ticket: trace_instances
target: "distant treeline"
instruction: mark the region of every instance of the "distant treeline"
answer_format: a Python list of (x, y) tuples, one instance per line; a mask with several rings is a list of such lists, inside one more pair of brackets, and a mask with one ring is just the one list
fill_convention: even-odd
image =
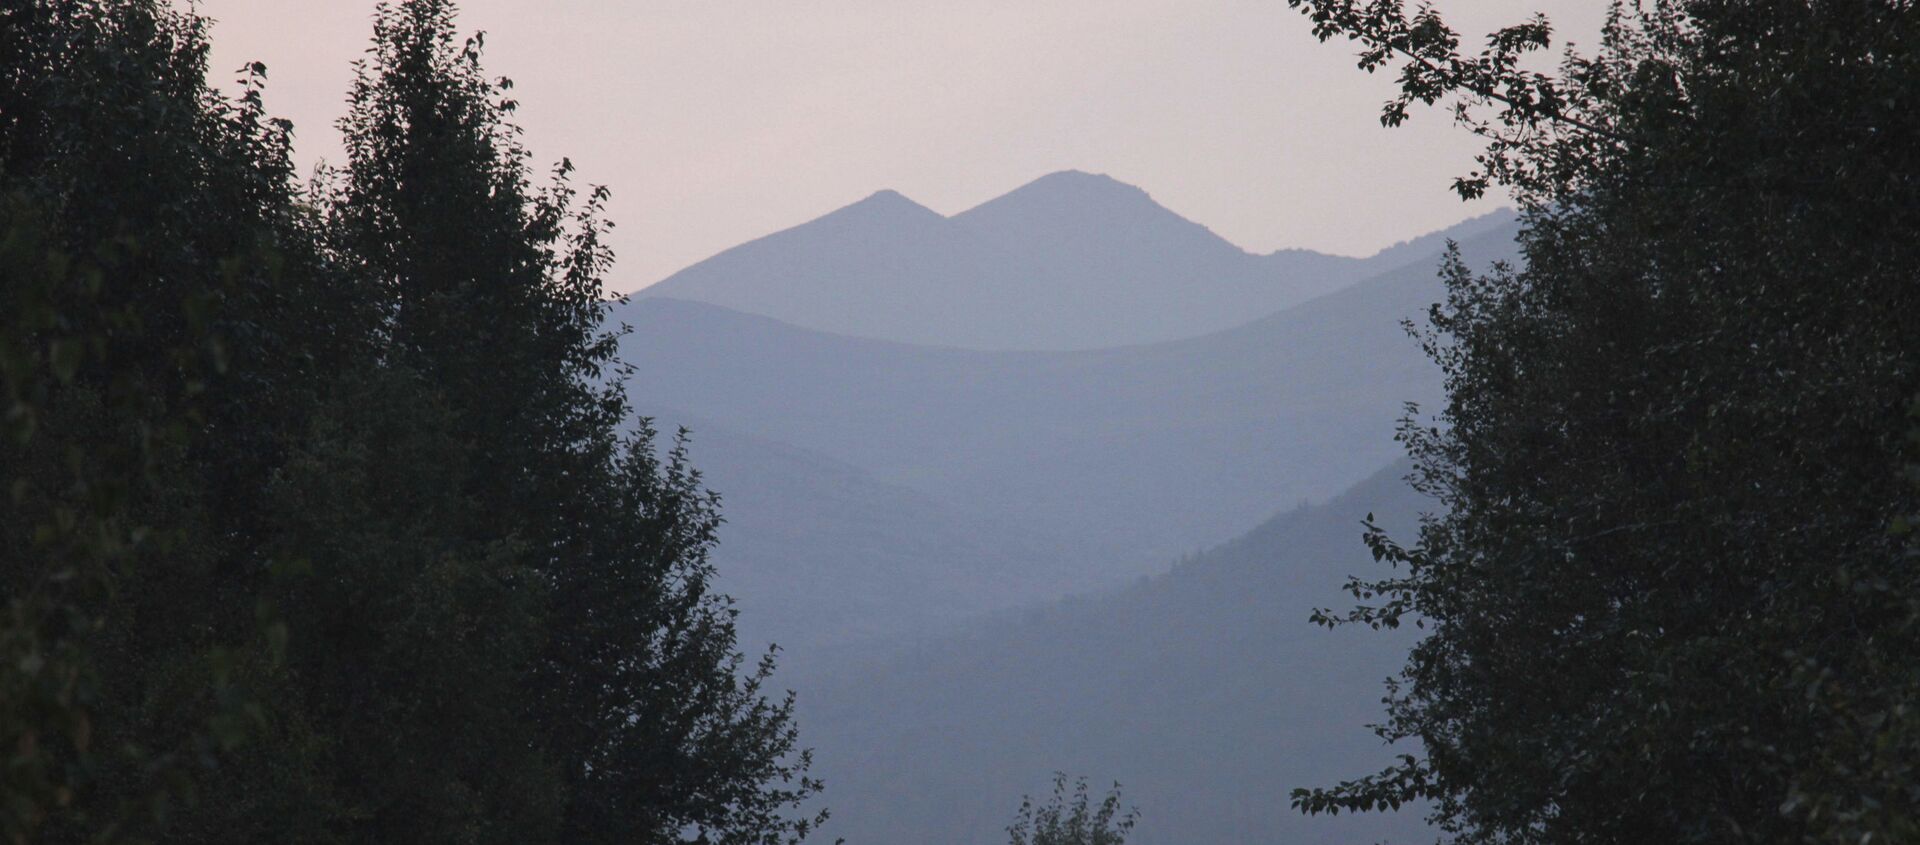
[(1463, 197), (1503, 185), (1523, 203), (1523, 266), (1480, 275), (1456, 260), (1443, 269), (1450, 292), (1421, 336), (1447, 378), (1448, 401), (1435, 417), (1410, 419), (1401, 434), (1417, 464), (1413, 479), (1445, 506), (1405, 546), (1376, 529), (1368, 538), (1376, 556), (1398, 566), (1395, 577), (1353, 584), (1357, 610), (1319, 615), (1326, 624), (1422, 625), (1428, 633), (1391, 687), (1381, 737), (1404, 743), (1402, 763), (1370, 777), (1294, 795), (1306, 812), (1366, 811), (1423, 800), (1448, 841), (1471, 843), (1888, 843), (1920, 840), (1920, 495), (1920, 7), (1911, 2), (1668, 0), (1616, 4), (1596, 55), (1567, 55), (1556, 75), (1527, 70), (1552, 33), (1540, 17), (1467, 48), (1431, 7), (1353, 0), (1288, 0), (1310, 16), (1317, 36), (1358, 41), (1364, 69), (1398, 65), (1401, 91), (1381, 119), (1394, 126), (1417, 104), (1444, 103), (1487, 143), (1476, 171), (1455, 183)]
[(383, 5), (348, 99), (345, 165), (303, 181), (293, 172), (290, 125), (268, 116), (263, 65), (244, 68), (233, 96), (207, 83), (207, 20), (159, 0), (9, 0), (0, 4), (0, 647), (0, 839), (10, 842), (792, 842), (818, 822), (794, 810), (815, 791), (785, 697), (766, 690), (772, 660), (742, 662), (728, 600), (708, 590), (717, 510), (677, 440), (664, 444), (629, 418), (604, 314), (604, 190), (574, 188), (567, 163), (536, 180), (510, 120), (509, 83), (483, 74), (480, 41), (457, 38), (451, 2), (419, 0)]

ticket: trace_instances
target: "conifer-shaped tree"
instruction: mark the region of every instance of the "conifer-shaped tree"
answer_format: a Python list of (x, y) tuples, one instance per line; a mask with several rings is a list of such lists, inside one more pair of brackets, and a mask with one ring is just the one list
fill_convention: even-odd
[(416, 0), (379, 9), (374, 46), (354, 88), (345, 128), (351, 157), (333, 206), (335, 242), (348, 261), (388, 292), (388, 358), (440, 392), (468, 470), (459, 481), (468, 511), (456, 519), (463, 536), (507, 551), (512, 561), (496, 575), (541, 622), (525, 666), (523, 710), (557, 779), (564, 841), (675, 841), (687, 830), (718, 841), (772, 841), (805, 835), (812, 822), (781, 815), (817, 789), (795, 744), (790, 698), (768, 698), (770, 659), (748, 666), (736, 651), (730, 602), (708, 590), (718, 514), (680, 444), (657, 456), (653, 431), (643, 423), (622, 433), (630, 415), (617, 382), (614, 336), (605, 329), (603, 275), (612, 258), (601, 240), (604, 188), (578, 197), (563, 161), (545, 188), (536, 188), (511, 115), (510, 82), (487, 78), (480, 65), (482, 40), (457, 38), (451, 3)]
[(718, 514), (680, 442), (661, 452), (649, 427), (629, 421), (604, 320), (602, 190), (576, 195), (564, 165), (537, 189), (508, 117), (507, 84), (481, 75), (478, 42), (455, 39), (451, 3), (419, 1), (380, 7), (373, 48), (352, 94), (346, 167), (309, 188), (292, 178), (289, 125), (266, 117), (263, 65), (242, 68), (237, 97), (220, 96), (206, 81), (206, 20), (156, 0), (0, 3), (0, 495), (0, 791), (0, 837), (8, 841), (373, 842), (783, 842), (805, 836), (814, 821), (789, 815), (814, 791), (791, 721), (791, 700), (765, 692), (772, 663), (743, 664), (726, 599), (707, 590)]

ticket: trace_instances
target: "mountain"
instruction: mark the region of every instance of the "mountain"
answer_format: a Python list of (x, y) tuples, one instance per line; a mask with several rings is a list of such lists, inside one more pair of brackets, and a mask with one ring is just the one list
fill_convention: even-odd
[[(963, 213), (946, 218), (893, 191), (883, 191), (813, 221), (743, 244), (676, 273), (635, 295), (705, 302), (823, 332), (917, 344), (988, 350), (1077, 350), (1159, 342), (1206, 334), (1299, 303), (1399, 265), (1412, 256), (1390, 250), (1370, 260), (1339, 257), (1298, 250), (1252, 255), (1154, 202), (1146, 192), (1101, 175), (1069, 171), (1051, 174)], [(1510, 212), (1486, 217), (1488, 226), (1511, 222)]]
[(1127, 801), (1143, 810), (1138, 845), (1219, 845), (1433, 840), (1414, 808), (1394, 814), (1306, 818), (1287, 807), (1288, 791), (1368, 774), (1410, 749), (1384, 747), (1363, 726), (1381, 717), (1382, 680), (1400, 666), (1415, 633), (1318, 628), (1307, 621), (1313, 607), (1344, 607), (1353, 600), (1338, 588), (1349, 574), (1383, 574), (1360, 541), (1360, 520), (1371, 511), (1402, 538), (1420, 509), (1432, 506), (1400, 480), (1409, 467), (1403, 460), (1328, 502), (1276, 516), (1244, 536), (1122, 590), (1004, 614), (906, 654), (843, 667), (802, 687), (801, 717), (834, 813), (823, 834), (853, 843), (998, 844), (1022, 793), (1042, 793), (1053, 770), (1088, 776), (1097, 788), (1118, 779)]
[[(1380, 683), (1402, 660), (1410, 633), (1324, 632), (1304, 622), (1311, 607), (1343, 604), (1342, 577), (1370, 566), (1356, 523), (1370, 509), (1405, 527), (1421, 503), (1385, 467), (1401, 455), (1393, 435), (1404, 401), (1436, 402), (1440, 376), (1400, 326), (1439, 299), (1438, 252), (1453, 238), (1474, 266), (1515, 257), (1513, 220), (1487, 217), (1383, 251), (1366, 277), (1324, 284), (1330, 292), (1196, 336), (1102, 349), (991, 351), (837, 334), (709, 303), (651, 295), (617, 307), (634, 406), (694, 429), (694, 458), (723, 496), (728, 520), (716, 558), (750, 644), (772, 639), (787, 646), (780, 682), (799, 691), (808, 744), (816, 748), (836, 820), (830, 834), (854, 842), (997, 843), (1022, 792), (1042, 792), (1053, 769), (1122, 780), (1146, 813), (1139, 844), (1364, 841), (1429, 835), (1412, 815), (1308, 820), (1286, 808), (1287, 790), (1370, 772), (1388, 755), (1361, 725), (1377, 716)], [(1089, 276), (1109, 285), (1166, 254), (1233, 263), (1202, 227), (1159, 213), (1144, 193), (1110, 181), (1070, 174), (947, 219), (890, 192), (742, 249), (745, 260), (837, 267), (880, 301), (897, 278), (949, 272), (935, 289), (962, 290), (992, 276), (978, 269), (1048, 248), (1061, 266), (1105, 268)], [(806, 304), (816, 288), (740, 273), (737, 295)], [(1255, 531), (1167, 570), (1167, 562), (1259, 524)], [(868, 264), (904, 268), (900, 277), (859, 276)], [(1290, 261), (1351, 261), (1297, 253)]]
[[(1332, 496), (1396, 456), (1395, 425), (1405, 401), (1433, 402), (1440, 396), (1438, 374), (1399, 326), (1441, 296), (1433, 253), (1408, 265), (1233, 329), (1175, 342), (1080, 352), (987, 352), (921, 346), (827, 334), (710, 305), (660, 298), (634, 300), (615, 313), (635, 330), (623, 340), (622, 358), (635, 366), (628, 385), (637, 408), (679, 408), (760, 440), (788, 444), (982, 517), (1006, 531), (1059, 539), (1108, 566), (1107, 581), (1152, 571), (1164, 561), (1228, 537), (1284, 506)], [(1511, 225), (1481, 233), (1461, 246), (1475, 263), (1513, 256)], [(750, 473), (736, 483), (757, 484)]]
[(878, 480), (863, 470), (798, 447), (761, 439), (675, 409), (656, 409), (650, 413), (660, 430), (692, 429), (690, 451), (708, 486), (723, 492), (724, 527), (712, 559), (718, 571), (717, 588), (735, 597), (741, 612), (737, 624), (743, 647), (753, 655), (776, 643), (783, 649), (783, 673), (803, 672), (808, 664), (853, 645), (929, 636), (984, 613), (1074, 591), (1095, 578), (1092, 559), (1068, 543), (1009, 526), (903, 486)]

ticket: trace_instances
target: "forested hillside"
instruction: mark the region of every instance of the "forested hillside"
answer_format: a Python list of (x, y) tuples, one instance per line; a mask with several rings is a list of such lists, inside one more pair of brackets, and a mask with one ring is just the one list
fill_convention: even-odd
[(743, 647), (755, 651), (775, 643), (782, 648), (783, 678), (799, 684), (810, 667), (852, 645), (867, 646), (941, 634), (953, 625), (987, 612), (1078, 592), (1113, 581), (1112, 566), (1065, 537), (985, 515), (981, 510), (878, 479), (866, 471), (815, 452), (758, 438), (683, 412), (667, 410), (657, 414), (662, 426), (691, 426), (693, 452), (706, 484), (721, 494), (726, 523), (712, 557), (717, 569), (715, 585), (735, 599), (742, 614), (736, 622)]
[(993, 841), (1005, 821), (1005, 796), (1042, 791), (1055, 769), (1121, 781), (1126, 799), (1142, 808), (1137, 841), (1151, 845), (1170, 843), (1417, 841), (1428, 835), (1416, 808), (1389, 818), (1314, 819), (1290, 812), (1275, 798), (1294, 788), (1347, 774), (1360, 760), (1383, 765), (1391, 755), (1377, 740), (1351, 727), (1381, 715), (1379, 681), (1394, 671), (1414, 637), (1318, 629), (1308, 621), (1313, 610), (1347, 599), (1338, 587), (1350, 575), (1382, 574), (1358, 539), (1370, 511), (1385, 525), (1409, 529), (1429, 502), (1406, 486), (1404, 461), (1323, 504), (1289, 510), (1235, 539), (1125, 588), (989, 617), (960, 633), (872, 663), (844, 662), (837, 673), (810, 683), (801, 714), (819, 748), (819, 769), (835, 788), (835, 816), (824, 831), (852, 842), (914, 841), (937, 845)]

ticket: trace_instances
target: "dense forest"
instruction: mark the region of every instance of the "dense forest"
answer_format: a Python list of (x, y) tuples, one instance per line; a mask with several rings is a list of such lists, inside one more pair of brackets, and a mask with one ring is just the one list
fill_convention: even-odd
[[(712, 340), (700, 309), (663, 304), (632, 340), (611, 291), (606, 188), (576, 183), (572, 164), (538, 167), (516, 128), (512, 81), (489, 75), (449, 0), (381, 3), (338, 124), (347, 142), (339, 165), (297, 174), (292, 126), (269, 110), (267, 67), (209, 68), (210, 20), (167, 0), (0, 0), (0, 837), (9, 842), (685, 842), (771, 845), (817, 838), (831, 802), (770, 649), (742, 638), (712, 557), (728, 531), (686, 433), (659, 432), (628, 385), (728, 390), (708, 373), (656, 373), (622, 355)], [(1131, 590), (988, 625), (991, 635), (919, 650), (909, 671), (850, 688), (907, 726), (848, 709), (822, 733), (846, 748), (880, 741), (892, 757), (954, 758), (958, 785), (1023, 753), (1071, 753), (1064, 737), (1132, 746), (1099, 759), (1191, 762), (1164, 709), (1208, 712), (1217, 749), (1348, 758), (1258, 733), (1268, 719), (1341, 718), (1366, 742), (1366, 716), (1331, 704), (1335, 692), (1378, 682), (1362, 653), (1399, 663), (1373, 734), (1399, 756), (1384, 770), (1267, 794), (1255, 813), (1333, 815), (1412, 808), (1445, 843), (1871, 843), (1920, 841), (1920, 193), (1920, 8), (1905, 0), (1657, 0), (1615, 4), (1597, 52), (1551, 59), (1555, 30), (1540, 16), (1469, 45), (1434, 9), (1393, 0), (1289, 0), (1321, 39), (1357, 42), (1362, 70), (1398, 73), (1380, 121), (1395, 127), (1432, 105), (1485, 143), (1457, 193), (1510, 195), (1521, 209), (1511, 262), (1454, 245), (1437, 268), (1445, 297), (1407, 328), (1445, 381), (1439, 403), (1409, 407), (1398, 437), (1410, 459), (1358, 488), (1391, 508), (1362, 519), (1355, 496), (1296, 510)], [(811, 397), (836, 411), (880, 393), (836, 363), (870, 352), (923, 404), (1060, 400), (1058, 415), (994, 430), (994, 461), (939, 428), (926, 445), (858, 434), (868, 452), (913, 448), (993, 477), (1036, 463), (1005, 438), (1026, 438), (1090, 465), (1128, 425), (1175, 443), (1231, 429), (1162, 426), (1172, 405), (1260, 408), (1234, 392), (1260, 369), (1325, 413), (1297, 426), (1368, 435), (1337, 400), (1417, 387), (1418, 376), (1358, 364), (1377, 334), (1324, 335), (1383, 287), (1358, 285), (1267, 322), (1311, 327), (1283, 335), (1221, 328), (1349, 283), (1207, 303), (1149, 283), (1147, 255), (1124, 260), (1164, 333), (1084, 326), (1055, 359), (824, 341), (813, 359), (743, 360), (742, 370), (829, 369), (853, 398)], [(1122, 796), (1061, 773), (1047, 802), (988, 795), (1013, 845), (1122, 845), (1142, 818)], [(1203, 463), (1172, 446), (1129, 458), (1108, 486), (1145, 500), (1176, 471), (1266, 471), (1250, 460)], [(1354, 605), (1305, 612), (1304, 601), (1347, 541), (1381, 566), (1345, 584)], [(1331, 628), (1396, 629), (1369, 648), (1280, 639), (1281, 612)], [(964, 732), (966, 708), (1006, 718), (959, 755), (894, 739)], [(1061, 482), (1050, 521), (1127, 529)], [(977, 574), (931, 574), (875, 572), (949, 603)], [(1217, 250), (1189, 225), (1167, 229), (1247, 280), (1267, 264)], [(968, 538), (1007, 520), (952, 521), (990, 562), (1039, 541)], [(895, 636), (922, 613), (897, 607), (833, 623)], [(993, 573), (996, 585), (1070, 581), (1099, 564), (1075, 559), (1065, 573)], [(1065, 180), (1147, 217), (1144, 197), (1078, 176)], [(927, 794), (888, 797), (880, 785), (850, 806), (963, 804)], [(1345, 673), (1339, 685), (1281, 689), (1309, 665)], [(1207, 343), (1079, 351), (1206, 330)], [(898, 590), (809, 583), (803, 589), (888, 601)], [(941, 323), (932, 327), (1001, 344), (1012, 329)], [(1007, 265), (1067, 267), (1034, 243)], [(931, 216), (924, 230), (954, 240), (967, 220)], [(1005, 398), (978, 362), (1020, 372)], [(855, 501), (920, 507), (877, 485)], [(1239, 777), (1262, 790), (1296, 759)], [(1249, 517), (1182, 514), (1211, 532)], [(951, 471), (991, 495), (1021, 487)], [(1069, 293), (1085, 298), (1107, 280), (1096, 267)], [(1129, 651), (1144, 641), (1159, 650), (1155, 675)], [(1313, 349), (1252, 350), (1275, 336)], [(823, 277), (858, 265), (831, 251)], [(996, 236), (1024, 239), (1030, 212)], [(987, 661), (1008, 686), (976, 682)]]

